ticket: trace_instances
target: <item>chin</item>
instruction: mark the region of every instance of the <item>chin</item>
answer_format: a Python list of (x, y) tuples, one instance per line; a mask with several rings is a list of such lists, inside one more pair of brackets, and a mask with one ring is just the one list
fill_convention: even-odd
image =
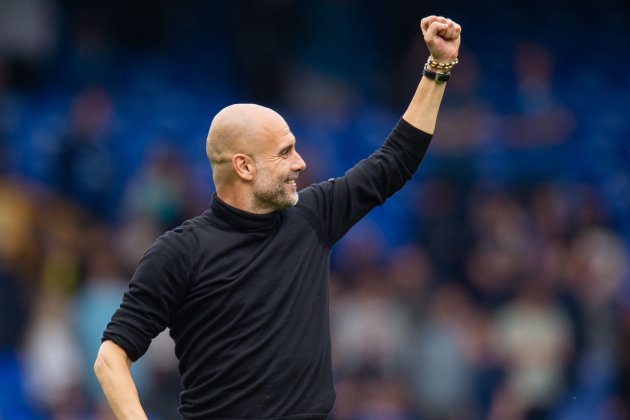
[(284, 201), (283, 203), (278, 205), (278, 210), (280, 210), (290, 208), (295, 206), (299, 200), (299, 198), (296, 194), (296, 196)]

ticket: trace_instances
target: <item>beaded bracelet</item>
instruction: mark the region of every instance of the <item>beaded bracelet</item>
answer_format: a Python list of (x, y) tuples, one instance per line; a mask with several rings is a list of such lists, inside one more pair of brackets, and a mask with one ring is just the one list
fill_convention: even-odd
[(428, 57), (427, 63), (430, 67), (435, 68), (442, 70), (445, 70), (450, 71), (455, 65), (459, 63), (458, 58), (455, 58), (453, 62), (447, 63), (440, 63), (433, 61), (431, 56)]

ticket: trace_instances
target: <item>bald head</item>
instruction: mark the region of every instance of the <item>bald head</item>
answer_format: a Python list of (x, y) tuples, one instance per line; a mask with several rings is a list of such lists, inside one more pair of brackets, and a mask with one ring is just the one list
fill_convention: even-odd
[(232, 157), (236, 154), (256, 155), (264, 145), (265, 136), (268, 132), (279, 129), (286, 124), (281, 116), (271, 109), (255, 104), (234, 104), (223, 109), (216, 114), (211, 124), (206, 143), (206, 152), (213, 170), (213, 178), (217, 186), (226, 182), (234, 175), (231, 166)]
[(211, 124), (206, 144), (206, 152), (212, 167), (217, 196), (231, 206), (253, 213), (268, 213), (295, 205), (299, 199), (296, 182), (299, 173), (306, 168), (306, 164), (297, 151), (295, 138), (285, 120), (273, 110), (254, 104), (235, 104), (225, 108), (216, 115)]

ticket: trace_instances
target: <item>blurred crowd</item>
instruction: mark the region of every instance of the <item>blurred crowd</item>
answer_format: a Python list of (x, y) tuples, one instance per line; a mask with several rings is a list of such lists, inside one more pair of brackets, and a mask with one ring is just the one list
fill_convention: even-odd
[[(416, 177), (398, 194), (363, 220), (336, 247), (331, 264), (331, 317), (337, 400), (331, 419), (507, 420), (528, 419), (630, 419), (630, 105), (630, 60), (621, 52), (630, 50), (630, 10), (622, 1), (604, 0), (602, 7), (579, 2), (516, 2), (500, 7), (486, 0), (472, 7), (461, 0), (437, 10), (403, 1), (326, 0), (306, 3), (277, 0), (219, 2), (23, 0), (0, 1), (0, 419), (105, 419), (112, 418), (91, 370), (102, 332), (120, 301), (138, 259), (159, 234), (204, 211), (213, 191), (203, 143), (213, 113), (233, 102), (257, 102), (281, 111), (292, 128), (309, 169), (300, 178), (301, 186), (339, 175), (379, 146), (410, 100), (427, 53), (416, 27), (420, 17), (433, 13), (448, 15), (463, 25), (464, 46), (448, 87), (432, 146)], [(180, 385), (171, 339), (163, 332), (132, 370), (144, 404), (153, 419), (175, 419)]]

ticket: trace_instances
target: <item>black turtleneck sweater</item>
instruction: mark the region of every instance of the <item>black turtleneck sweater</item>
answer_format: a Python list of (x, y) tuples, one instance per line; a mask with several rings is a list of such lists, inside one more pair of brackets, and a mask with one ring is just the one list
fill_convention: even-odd
[(144, 354), (153, 338), (167, 326), (174, 341), (184, 390), (181, 395), (180, 413), (186, 419), (324, 419), (331, 409), (335, 398), (332, 376), (328, 307), (329, 256), (332, 245), (371, 209), (400, 189), (416, 170), (429, 144), (430, 136), (401, 120), (380, 149), (339, 178), (310, 186), (300, 191), (298, 205), (272, 214), (251, 214), (229, 206), (214, 195), (208, 211), (158, 238), (141, 259), (121, 304), (104, 333), (103, 340), (112, 340), (124, 349), (133, 362)]

